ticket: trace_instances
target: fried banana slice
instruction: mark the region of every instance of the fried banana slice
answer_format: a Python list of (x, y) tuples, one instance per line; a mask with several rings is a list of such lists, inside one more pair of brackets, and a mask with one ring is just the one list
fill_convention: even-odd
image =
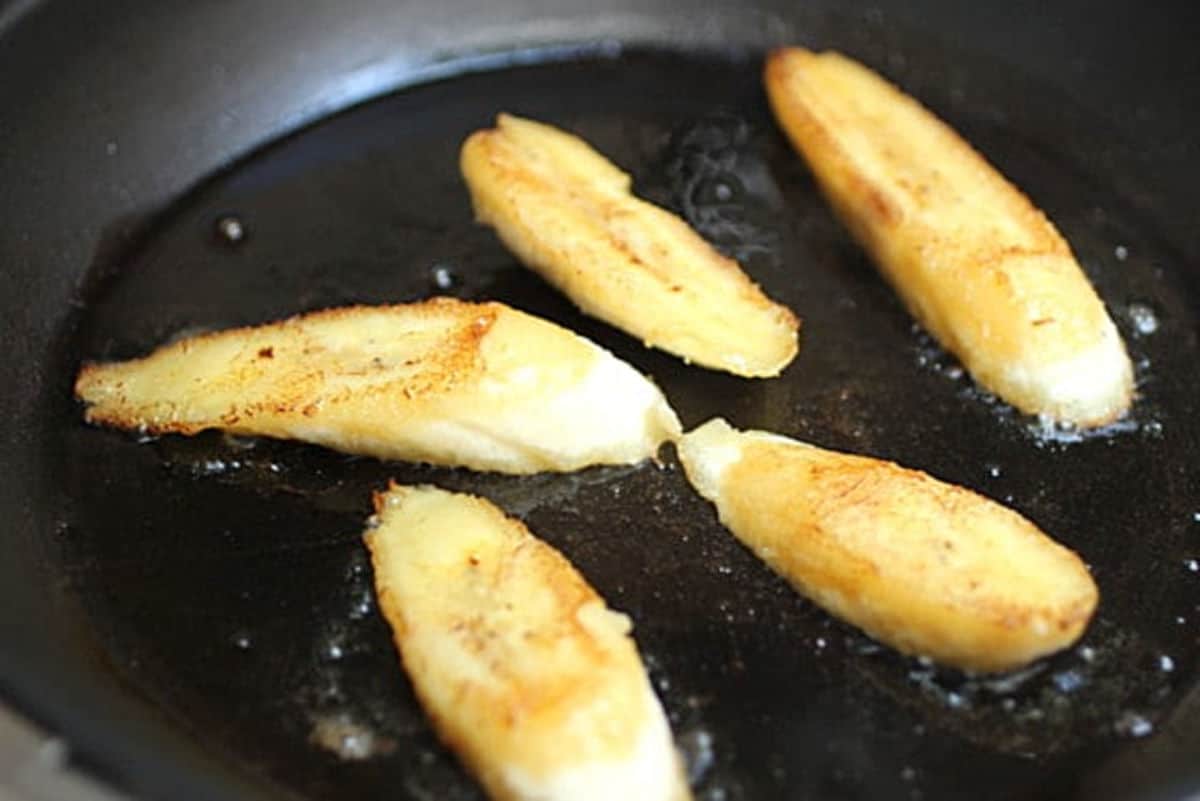
[(374, 499), (377, 513), (364, 537), (372, 555), (378, 599), (416, 693), (439, 734), (496, 801), (684, 801), (690, 797), (664, 712), (650, 685), (623, 614), (612, 611), (562, 555), (484, 499), (433, 488), (394, 486)]
[(678, 449), (688, 477), (700, 494), (716, 505), (721, 522), (765, 562), (821, 607), (901, 651), (973, 671), (991, 672), (1011, 669), (1070, 645), (1081, 635), (1098, 602), (1098, 590), (1081, 560), (1017, 513), (968, 490), (882, 460), (829, 451), (765, 432), (739, 432), (718, 418), (683, 436)]
[(568, 296), (580, 309), (689, 362), (747, 377), (775, 376), (797, 355), (799, 322), (787, 308), (769, 300), (734, 261), (721, 255), (678, 216), (630, 195), (631, 178), (577, 137), (541, 123), (501, 114), (496, 128), (476, 131), (463, 144), (460, 164), (479, 220), (494, 227), (504, 243), (520, 260)]
[(575, 470), (592, 464), (633, 463), (655, 454), (659, 445), (679, 432), (679, 422), (659, 390), (644, 376), (597, 345), (557, 325), (497, 303), (473, 303), (443, 298), (407, 305), (340, 308), (306, 314), (275, 323), (208, 334), (163, 346), (147, 357), (126, 362), (84, 365), (74, 387), (89, 422), (152, 433), (194, 434), (206, 429), (222, 429), (236, 434), (298, 439), (351, 453), (513, 473)]
[(841, 55), (792, 48), (775, 51), (766, 63), (765, 84), (775, 117), (808, 164), (831, 204), (921, 324), (964, 364), (978, 382), (1025, 413), (1084, 427), (1105, 424), (1119, 418), (1132, 403), (1132, 367), (1119, 333), (1062, 236), (1039, 210), (950, 128), (914, 100), (865, 67)]

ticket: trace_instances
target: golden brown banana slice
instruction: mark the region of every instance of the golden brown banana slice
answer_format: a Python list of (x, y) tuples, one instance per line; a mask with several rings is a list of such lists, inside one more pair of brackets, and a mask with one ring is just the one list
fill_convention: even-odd
[(143, 359), (83, 366), (75, 388), (89, 422), (150, 432), (192, 434), (215, 427), (237, 434), (298, 439), (353, 453), (513, 473), (577, 469), (591, 464), (634, 463), (655, 454), (661, 442), (679, 433), (679, 421), (660, 392), (647, 378), (600, 347), (566, 329), (498, 303), (470, 303), (446, 298), (405, 305), (339, 308), (307, 314), (274, 323), (207, 334), (162, 347)]
[(900, 650), (970, 670), (995, 671), (1013, 668), (1070, 645), (1081, 635), (1097, 604), (1098, 590), (1084, 565), (1073, 552), (1054, 542), (1019, 514), (968, 490), (882, 460), (828, 451), (766, 432), (738, 432), (718, 418), (683, 436), (678, 449), (691, 484), (717, 507), (720, 519), (739, 539), (805, 595), (835, 615)]
[(364, 537), (372, 554), (378, 598), (415, 691), (443, 741), (456, 753), (497, 801), (685, 801), (690, 797), (664, 712), (653, 692), (630, 634), (630, 619), (611, 610), (563, 556), (486, 500), (433, 488), (393, 486), (375, 498), (377, 514)]
[(1132, 403), (1132, 367), (1119, 333), (1061, 235), (1039, 210), (952, 130), (914, 100), (860, 64), (836, 53), (815, 54), (796, 47), (773, 52), (764, 71), (767, 93), (778, 121), (807, 161), (829, 201), (920, 322), (965, 365), (977, 381), (1024, 412), (1083, 426), (1101, 425), (1120, 417)]
[(577, 137), (541, 123), (501, 114), (494, 129), (477, 131), (462, 145), (461, 166), (479, 220), (492, 226), (518, 258), (569, 297), (583, 311), (690, 362), (748, 377), (776, 376), (797, 354), (798, 319), (785, 307), (770, 301), (734, 261), (721, 255), (678, 216), (630, 195), (631, 178)]

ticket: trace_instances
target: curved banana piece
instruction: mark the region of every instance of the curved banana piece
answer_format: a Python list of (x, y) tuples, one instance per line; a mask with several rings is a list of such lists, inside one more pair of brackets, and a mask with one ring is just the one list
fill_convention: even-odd
[(941, 120), (878, 75), (838, 53), (815, 54), (796, 47), (773, 52), (764, 72), (768, 97), (780, 125), (808, 163), (828, 199), (921, 324), (959, 358), (977, 381), (1025, 413), (1082, 426), (1099, 426), (1121, 417), (1133, 402), (1132, 366), (1118, 331), (1061, 235), (1038, 209)]
[(562, 555), (484, 499), (433, 488), (393, 486), (375, 499), (377, 513), (364, 537), (372, 555), (378, 596), (415, 691), (438, 732), (496, 801), (687, 801), (691, 798), (662, 707), (653, 692), (631, 637), (628, 617), (612, 611)]
[(504, 243), (521, 261), (567, 295), (580, 309), (689, 362), (747, 377), (776, 376), (798, 353), (798, 321), (786, 307), (770, 301), (734, 261), (721, 255), (678, 216), (630, 195), (631, 178), (577, 137), (541, 123), (501, 114), (496, 128), (477, 131), (466, 140), (461, 151), (461, 167), (479, 220), (494, 227)]
[(275, 323), (208, 334), (166, 345), (140, 360), (83, 366), (75, 386), (89, 422), (156, 433), (194, 434), (213, 427), (237, 434), (299, 439), (352, 453), (512, 473), (573, 470), (595, 464), (634, 463), (654, 455), (662, 442), (679, 434), (679, 421), (656, 386), (630, 366), (593, 343), (557, 325), (497, 303), (471, 303), (445, 298), (407, 305), (341, 308), (306, 314)]
[(1098, 590), (1081, 560), (1017, 513), (972, 492), (886, 461), (829, 451), (765, 432), (738, 432), (718, 418), (683, 436), (678, 449), (689, 479), (701, 494), (716, 505), (721, 521), (749, 548), (818, 605), (901, 651), (977, 672), (1007, 670), (1068, 646), (1082, 634), (1098, 602)]

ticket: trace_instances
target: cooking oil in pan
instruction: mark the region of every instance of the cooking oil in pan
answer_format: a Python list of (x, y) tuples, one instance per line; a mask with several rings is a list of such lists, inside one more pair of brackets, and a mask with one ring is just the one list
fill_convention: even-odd
[[(807, 603), (721, 528), (710, 506), (693, 494), (668, 448), (661, 464), (526, 477), (483, 475), (350, 457), (295, 443), (206, 435), (146, 441), (83, 426), (73, 405), (60, 422), (63, 491), (71, 510), (53, 544), (108, 657), (145, 696), (252, 772), (301, 797), (483, 798), (432, 733), (401, 671), (388, 629), (376, 612), (360, 537), (372, 493), (392, 479), (484, 494), (567, 554), (611, 604), (634, 617), (634, 633), (688, 761), (699, 799), (759, 799), (851, 797), (956, 798), (967, 781), (979, 798), (1021, 798), (1066, 785), (1132, 738), (1152, 741), (1181, 693), (1196, 682), (1199, 655), (1191, 627), (1200, 612), (1194, 515), (1200, 486), (1189, 470), (1200, 425), (1192, 411), (1197, 347), (1193, 294), (1170, 247), (1122, 200), (1124, 187), (1078, 144), (1054, 139), (1053, 131), (1094, 129), (1067, 101), (968, 56), (889, 59), (902, 49), (856, 25), (841, 44), (883, 66), (957, 126), (1055, 219), (1107, 302), (1138, 364), (1138, 399), (1130, 418), (1094, 435), (1041, 430), (972, 387), (969, 376), (924, 336), (832, 214), (763, 106), (757, 54), (730, 58), (649, 52), (468, 75), (380, 98), (269, 147), (181, 200), (132, 248), (86, 300), (69, 360), (134, 357), (175, 334), (270, 320), (338, 302), (402, 302), (442, 293), (501, 300), (577, 329), (655, 378), (689, 427), (715, 415), (824, 445), (893, 459), (1006, 501), (1084, 557), (1104, 597), (1097, 618), (1080, 645), (1013, 675), (974, 678), (896, 655)], [(684, 365), (580, 314), (475, 224), (457, 170), (458, 144), (504, 109), (576, 130), (634, 176), (637, 193), (679, 212), (804, 320), (802, 352), (779, 380), (750, 382)], [(1105, 198), (1106, 214), (1092, 214), (1092, 198)]]

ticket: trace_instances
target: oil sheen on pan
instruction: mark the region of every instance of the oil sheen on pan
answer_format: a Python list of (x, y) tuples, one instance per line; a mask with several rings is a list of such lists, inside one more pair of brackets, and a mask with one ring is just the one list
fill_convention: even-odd
[[(1200, 420), (1191, 414), (1197, 321), (1174, 255), (1127, 199), (1137, 188), (1099, 166), (1120, 160), (1058, 136), (1098, 124), (1063, 98), (971, 57), (924, 48), (888, 75), (954, 126), (1055, 220), (1120, 328), (1136, 365), (1139, 397), (1133, 416), (1091, 435), (1043, 429), (977, 389), (954, 360), (929, 341), (829, 211), (807, 171), (777, 129), (761, 93), (761, 54), (724, 57), (633, 51), (468, 75), (382, 97), (268, 147), (181, 199), (112, 263), (99, 264), (61, 361), (66, 376), (84, 359), (127, 359), (181, 334), (269, 320), (332, 305), (410, 301), (435, 294), (500, 300), (580, 332), (655, 379), (688, 428), (719, 414), (741, 428), (766, 429), (831, 448), (902, 461), (1014, 507), (1082, 556), (1105, 600), (1078, 645), (1023, 672), (980, 680), (894, 655), (806, 602), (723, 531), (709, 505), (691, 491), (675, 459), (561, 475), (498, 476), (354, 458), (299, 444), (208, 435), (149, 441), (83, 425), (78, 407), (63, 398), (60, 427), (64, 495), (72, 499), (53, 547), (112, 662), (140, 691), (238, 765), (299, 797), (482, 798), (424, 721), (376, 608), (359, 532), (373, 492), (391, 479), (483, 495), (549, 538), (611, 603), (637, 620), (638, 645), (685, 755), (698, 798), (762, 799), (846, 797), (953, 798), (967, 785), (981, 798), (1042, 798), (1158, 727), (1196, 678), (1200, 583), (1194, 480), (1179, 472), (1200, 432)], [(504, 109), (574, 130), (632, 174), (636, 194), (680, 214), (806, 324), (804, 349), (779, 379), (752, 382), (691, 367), (578, 313), (474, 221), (456, 163), (461, 141)], [(887, 65), (880, 39), (848, 35), (835, 45), (876, 67)]]

